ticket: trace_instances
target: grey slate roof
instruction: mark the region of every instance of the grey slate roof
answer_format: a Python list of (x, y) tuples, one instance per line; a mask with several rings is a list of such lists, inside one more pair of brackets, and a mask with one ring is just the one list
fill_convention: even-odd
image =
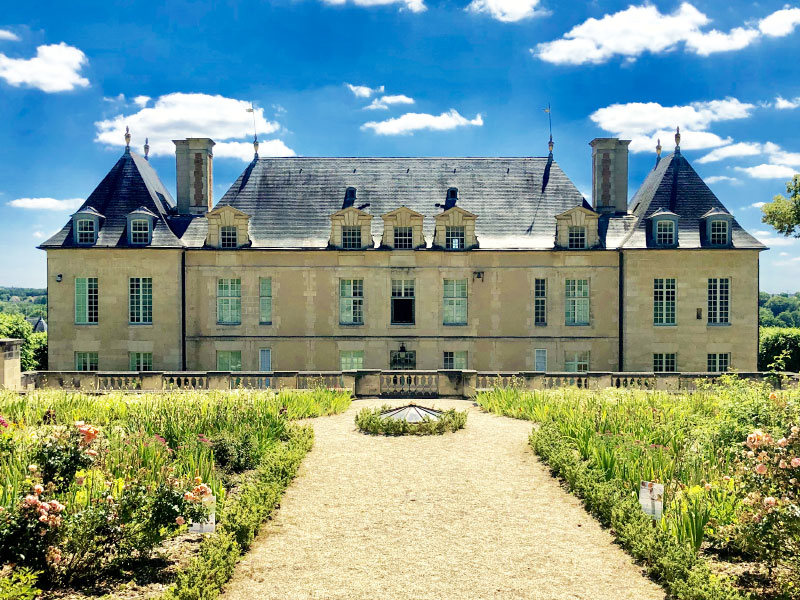
[[(78, 210), (101, 215), (101, 224), (95, 247), (128, 247), (127, 224), (127, 214), (143, 208), (155, 215), (151, 247), (178, 247), (182, 245), (179, 237), (185, 228), (187, 218), (177, 218), (170, 215), (175, 206), (171, 196), (148, 161), (133, 152), (126, 151)], [(72, 219), (63, 228), (40, 246), (44, 248), (75, 247), (72, 230)]]
[[(654, 247), (646, 232), (650, 224), (649, 218), (657, 214), (675, 213), (678, 217), (678, 248), (696, 248), (705, 247), (702, 218), (715, 214), (730, 215), (728, 211), (700, 177), (681, 153), (675, 153), (661, 159), (647, 177), (631, 201), (630, 210), (637, 221), (636, 226), (624, 243), (623, 248), (641, 248)], [(765, 249), (764, 245), (748, 233), (733, 218), (732, 225), (732, 248)]]

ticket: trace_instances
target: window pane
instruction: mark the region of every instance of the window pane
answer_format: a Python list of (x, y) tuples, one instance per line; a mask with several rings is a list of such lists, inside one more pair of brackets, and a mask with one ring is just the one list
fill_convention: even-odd
[(392, 280), (391, 319), (392, 324), (414, 324), (415, 320), (415, 281), (411, 279), (409, 280)]
[(217, 322), (221, 324), (237, 324), (241, 323), (241, 279), (218, 279), (217, 302)]
[(363, 369), (364, 350), (350, 350), (348, 351), (340, 351), (340, 370), (350, 370)]
[(129, 322), (132, 324), (152, 324), (152, 278), (129, 278)]
[(566, 280), (565, 285), (566, 294), (565, 311), (565, 322), (569, 325), (588, 325), (590, 308), (589, 303), (589, 293), (588, 280)]
[(259, 288), (260, 290), (260, 313), (259, 320), (261, 324), (272, 324), (272, 282), (271, 278), (260, 278)]
[(589, 370), (589, 351), (574, 351), (565, 353), (565, 370), (568, 372), (585, 372)]
[(237, 230), (236, 226), (222, 226), (220, 230), (221, 242), (221, 248), (234, 248), (238, 247)]
[(217, 351), (217, 371), (241, 371), (241, 351)]
[(78, 244), (91, 244), (95, 242), (95, 224), (94, 220), (86, 219), (82, 219), (77, 221), (78, 233)]
[(534, 284), (534, 325), (546, 325), (546, 279), (535, 279)]
[(727, 278), (708, 278), (708, 323), (713, 324), (727, 324), (729, 321), (729, 308), (730, 280)]
[(394, 248), (399, 249), (413, 249), (413, 240), (412, 227), (394, 227)]
[(98, 371), (98, 352), (75, 352), (75, 371)]
[(569, 248), (572, 249), (581, 249), (586, 247), (586, 228), (583, 226), (569, 226), (568, 234)]
[(535, 349), (535, 364), (534, 371), (545, 372), (547, 371), (547, 349)]
[(153, 368), (152, 353), (146, 352), (132, 352), (129, 354), (130, 360), (130, 371), (152, 371)]
[(675, 325), (676, 303), (676, 280), (672, 278), (664, 279), (654, 279), (654, 314), (653, 318), (654, 324), (663, 325)]
[(656, 243), (659, 245), (674, 245), (674, 222), (670, 220), (659, 220), (656, 224)]
[(446, 226), (445, 231), (446, 238), (445, 241), (445, 249), (463, 249), (465, 246), (465, 226)]
[(361, 236), (361, 226), (342, 226), (342, 247), (345, 249), (359, 249), (362, 247)]
[(131, 242), (134, 244), (147, 244), (149, 241), (150, 220), (141, 219), (131, 220)]
[(340, 324), (353, 325), (358, 325), (363, 324), (363, 280), (354, 280), (344, 279), (340, 281)]
[(267, 348), (261, 348), (259, 354), (259, 366), (261, 371), (268, 372), (272, 371), (271, 358), (271, 349)]
[(711, 222), (711, 245), (727, 245), (728, 241), (728, 222), (723, 220), (715, 220)]
[(443, 311), (444, 315), (443, 320), (444, 324), (467, 324), (467, 283), (466, 279), (460, 280), (444, 279), (444, 286)]
[(76, 278), (75, 283), (75, 320), (76, 324), (94, 324), (98, 323), (98, 278)]

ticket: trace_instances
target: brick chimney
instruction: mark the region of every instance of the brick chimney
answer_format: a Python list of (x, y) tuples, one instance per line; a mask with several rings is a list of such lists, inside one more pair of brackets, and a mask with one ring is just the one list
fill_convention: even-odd
[(196, 214), (204, 214), (213, 208), (213, 154), (212, 149), (215, 144), (210, 138), (189, 138), (184, 140), (173, 140), (176, 146), (176, 180), (178, 212), (183, 215)]
[(617, 138), (596, 138), (589, 143), (592, 148), (592, 207), (599, 213), (627, 213), (628, 195), (628, 146), (631, 140), (621, 140)]

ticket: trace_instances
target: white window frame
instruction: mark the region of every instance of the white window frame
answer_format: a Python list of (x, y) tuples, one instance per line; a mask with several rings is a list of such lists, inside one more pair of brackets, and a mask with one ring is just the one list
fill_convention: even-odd
[(129, 352), (129, 371), (153, 371), (153, 356), (152, 352)]
[(216, 350), (216, 361), (217, 371), (237, 372), (242, 370), (241, 367), (241, 350)]
[(544, 278), (534, 278), (534, 325), (539, 326), (547, 326), (547, 280)]
[(364, 350), (340, 350), (340, 371), (353, 370), (362, 370), (364, 367)]
[(565, 372), (588, 372), (590, 367), (590, 351), (587, 350), (583, 351), (565, 351)]
[(443, 325), (454, 326), (462, 326), (468, 324), (468, 288), (466, 279), (443, 279)]
[(238, 247), (238, 230), (236, 226), (226, 225), (220, 227), (220, 247), (224, 249), (234, 249)]
[(145, 245), (150, 242), (150, 219), (133, 219), (130, 221), (131, 225), (131, 244)]
[(447, 225), (445, 228), (445, 248), (453, 250), (461, 250), (465, 248), (466, 242), (466, 237), (465, 226), (455, 226)]
[(272, 311), (273, 307), (272, 290), (272, 277), (261, 277), (259, 280), (259, 323), (262, 325), (272, 325)]
[(590, 325), (590, 288), (588, 279), (567, 279), (565, 282), (565, 324), (569, 326), (586, 326)]
[(443, 369), (448, 370), (466, 370), (468, 367), (468, 351), (443, 351)]
[(587, 245), (587, 234), (585, 226), (580, 226), (570, 225), (568, 228), (568, 249), (586, 249)]
[(731, 287), (730, 278), (708, 278), (708, 289), (707, 322), (710, 325), (726, 325), (730, 324), (730, 291)]
[(217, 324), (224, 325), (237, 325), (241, 324), (241, 279), (235, 278), (219, 278), (217, 281)]
[(75, 370), (83, 372), (93, 372), (99, 370), (99, 356), (98, 352), (84, 351), (77, 351), (74, 353), (75, 365)]
[(547, 349), (536, 348), (534, 356), (534, 371), (539, 372), (547, 372)]
[(355, 250), (363, 248), (362, 239), (362, 226), (342, 226), (341, 236), (342, 248), (349, 250)]
[(152, 325), (152, 303), (153, 297), (152, 282), (152, 278), (146, 277), (131, 277), (129, 280), (129, 324), (136, 325)]
[(654, 325), (665, 326), (671, 326), (676, 325), (676, 306), (677, 286), (675, 278), (654, 278), (653, 289), (653, 321)]
[(660, 246), (670, 246), (675, 244), (675, 222), (670, 219), (663, 219), (656, 221), (656, 244)]
[(340, 325), (359, 326), (364, 324), (364, 279), (339, 279), (339, 321)]
[(94, 219), (77, 219), (76, 223), (77, 231), (77, 243), (81, 245), (87, 245), (94, 244), (97, 238), (96, 223)]
[(729, 222), (723, 219), (711, 219), (709, 230), (710, 234), (710, 244), (713, 246), (726, 246), (729, 242), (730, 229)]
[(413, 249), (413, 227), (401, 227), (395, 226), (393, 229), (393, 244), (395, 249)]
[(99, 323), (99, 285), (97, 277), (84, 277), (75, 279), (75, 324), (80, 325), (94, 325)]

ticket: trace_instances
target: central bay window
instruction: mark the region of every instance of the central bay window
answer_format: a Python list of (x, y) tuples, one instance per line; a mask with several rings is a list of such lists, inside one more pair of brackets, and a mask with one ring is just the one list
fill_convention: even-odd
[(220, 246), (223, 248), (237, 248), (238, 245), (237, 226), (222, 226), (220, 229)]
[(730, 280), (727, 278), (708, 278), (708, 306), (707, 310), (708, 320), (708, 324), (729, 324), (729, 318)]
[(676, 325), (676, 280), (673, 278), (654, 278), (653, 321), (655, 325)]
[(445, 233), (445, 249), (463, 249), (465, 246), (465, 226), (446, 226)]
[(570, 372), (587, 372), (589, 369), (589, 365), (590, 355), (589, 351), (569, 351), (565, 353), (565, 371)]
[(394, 249), (412, 249), (413, 245), (413, 227), (394, 227)]
[(363, 310), (364, 304), (363, 279), (341, 279), (340, 285), (339, 322), (343, 325), (363, 325), (364, 321)]
[(218, 279), (217, 296), (217, 324), (241, 324), (241, 279)]
[(216, 352), (217, 364), (217, 371), (241, 371), (241, 351), (219, 350)]
[(723, 372), (728, 371), (730, 362), (730, 353), (709, 353), (707, 356), (707, 372)]
[(586, 248), (586, 226), (569, 226), (568, 233), (568, 247), (571, 249), (582, 249)]
[(445, 351), (443, 354), (443, 368), (453, 370), (467, 370), (467, 351)]
[(260, 311), (259, 322), (263, 325), (268, 325), (272, 324), (272, 279), (268, 277), (259, 279), (259, 291)]
[(75, 371), (98, 371), (98, 352), (75, 352), (74, 356), (75, 358)]
[(536, 278), (534, 282), (534, 324), (543, 326), (547, 324), (546, 311), (546, 279), (540, 279)]
[(75, 278), (75, 324), (98, 324), (98, 278), (93, 277), (87, 278)]
[(129, 370), (134, 371), (153, 371), (153, 357), (151, 352), (129, 352)]
[(589, 316), (590, 312), (589, 297), (589, 282), (585, 279), (578, 279), (574, 280), (568, 279), (565, 282), (565, 325), (589, 325)]
[(133, 277), (129, 279), (129, 324), (152, 324), (152, 278)]
[(364, 350), (342, 350), (340, 353), (340, 371), (353, 370), (358, 370), (363, 369), (364, 355)]
[(443, 303), (444, 313), (443, 324), (448, 325), (467, 325), (467, 279), (444, 279), (444, 294)]
[(676, 353), (653, 353), (653, 372), (677, 372), (676, 363)]
[(361, 236), (361, 226), (342, 226), (342, 249), (359, 249), (362, 247)]
[(391, 310), (391, 324), (415, 324), (415, 280), (411, 279), (394, 279), (392, 283)]

